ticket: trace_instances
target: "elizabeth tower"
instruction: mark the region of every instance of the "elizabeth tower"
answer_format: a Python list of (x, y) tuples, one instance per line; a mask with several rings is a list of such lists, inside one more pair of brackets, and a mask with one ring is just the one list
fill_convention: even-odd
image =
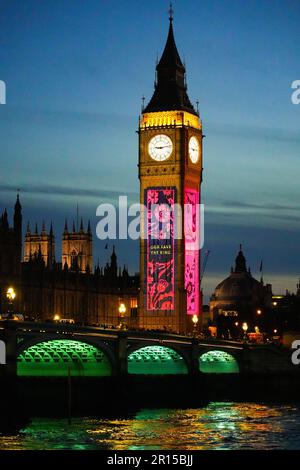
[(139, 158), (140, 202), (145, 208), (142, 212), (141, 225), (140, 258), (141, 283), (139, 309), (139, 327), (147, 329), (164, 329), (184, 334), (191, 329), (193, 315), (199, 316), (201, 311), (200, 272), (200, 246), (194, 240), (200, 236), (199, 206), (202, 176), (202, 127), (198, 112), (194, 108), (189, 99), (187, 92), (185, 69), (178, 52), (173, 34), (173, 17), (170, 13), (169, 33), (163, 54), (156, 68), (156, 78), (154, 94), (146, 107), (142, 109), (139, 125)]

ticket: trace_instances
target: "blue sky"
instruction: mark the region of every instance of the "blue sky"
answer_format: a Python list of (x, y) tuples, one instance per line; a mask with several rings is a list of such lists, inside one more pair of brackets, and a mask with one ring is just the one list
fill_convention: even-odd
[[(152, 94), (156, 56), (162, 53), (168, 29), (168, 0), (141, 1), (61, 0), (41, 1), (35, 0), (2, 0), (0, 14), (0, 78), (7, 84), (7, 105), (0, 105), (0, 208), (12, 208), (17, 188), (21, 188), (24, 222), (54, 221), (58, 246), (65, 216), (70, 219), (75, 216), (77, 202), (84, 219), (90, 217), (95, 228), (96, 208), (101, 202), (114, 201), (119, 193), (128, 194), (131, 200), (138, 199), (137, 156), (137, 126), (142, 94), (149, 100)], [(256, 275), (262, 257), (264, 261), (265, 279), (274, 283), (275, 291), (294, 290), (300, 271), (299, 233), (300, 229), (300, 164), (300, 107), (291, 104), (291, 83), (300, 78), (300, 2), (296, 0), (200, 0), (175, 0), (174, 28), (178, 48), (186, 63), (189, 95), (194, 103), (198, 100), (205, 133), (203, 198), (206, 208), (205, 247), (211, 250), (204, 287), (207, 296), (216, 284), (228, 273), (240, 243), (244, 246), (246, 257)], [(120, 262), (128, 264), (132, 272), (138, 265), (138, 250), (136, 244), (122, 242), (118, 248)], [(108, 255), (103, 242), (95, 240), (94, 246), (95, 256), (104, 264)]]

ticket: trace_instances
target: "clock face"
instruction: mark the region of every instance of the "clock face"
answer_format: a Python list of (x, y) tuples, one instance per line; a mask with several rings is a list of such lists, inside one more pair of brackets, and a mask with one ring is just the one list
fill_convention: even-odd
[(192, 136), (189, 141), (189, 156), (192, 163), (197, 163), (199, 158), (199, 144), (197, 139), (195, 138), (197, 137)]
[(170, 156), (172, 152), (173, 148), (172, 140), (166, 135), (161, 134), (154, 136), (150, 141), (148, 147), (148, 149), (150, 157), (156, 161), (160, 161), (161, 162), (167, 160)]

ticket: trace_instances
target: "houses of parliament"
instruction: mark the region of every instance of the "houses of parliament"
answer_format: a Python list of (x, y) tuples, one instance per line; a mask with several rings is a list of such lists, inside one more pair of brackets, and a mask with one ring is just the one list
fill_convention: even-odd
[(130, 276), (126, 268), (118, 267), (117, 256), (114, 247), (109, 261), (105, 267), (93, 266), (92, 231), (89, 223), (85, 230), (82, 219), (79, 227), (75, 227), (75, 222), (69, 228), (66, 220), (62, 236), (61, 255), (61, 261), (56, 260), (55, 239), (52, 223), (48, 232), (44, 222), (40, 232), (36, 224), (33, 230), (27, 225), (23, 248), (22, 231), (22, 209), (19, 196), (17, 196), (11, 225), (6, 209), (0, 219), (0, 313), (7, 312), (9, 308), (6, 296), (7, 289), (12, 285), (16, 292), (14, 304), (14, 310), (24, 315), (26, 319), (45, 321), (52, 320), (56, 317), (62, 319), (72, 319), (76, 322), (93, 325), (117, 325), (120, 321), (119, 306), (124, 303), (126, 310), (125, 322), (130, 326), (135, 326), (137, 315), (137, 301), (139, 280), (137, 276)]
[[(73, 319), (77, 322), (99, 325), (115, 325), (125, 306), (127, 326), (152, 330), (156, 329), (184, 333), (192, 329), (192, 319), (197, 320), (201, 316), (202, 300), (200, 289), (200, 254), (199, 243), (200, 223), (198, 209), (201, 199), (202, 167), (202, 122), (187, 93), (186, 71), (177, 49), (173, 28), (173, 11), (170, 7), (168, 36), (161, 58), (156, 67), (156, 78), (152, 97), (139, 116), (138, 139), (138, 175), (140, 182), (140, 202), (147, 212), (141, 214), (141, 229), (147, 237), (140, 237), (140, 278), (130, 276), (126, 270), (118, 267), (116, 254), (113, 249), (110, 262), (102, 270), (99, 266), (93, 267), (92, 252), (92, 233), (90, 224), (85, 228), (81, 221), (80, 227), (66, 223), (62, 234), (61, 261), (56, 259), (53, 226), (47, 232), (45, 224), (40, 228), (27, 226), (23, 248), (22, 231), (22, 212), (19, 196), (16, 201), (12, 228), (9, 223), (6, 211), (2, 215), (0, 226), (0, 268), (1, 310), (7, 309), (5, 293), (9, 285), (14, 285), (17, 295), (15, 305), (25, 317), (44, 321), (56, 317)], [(175, 220), (174, 211), (179, 204), (183, 217)], [(158, 211), (153, 211), (154, 217), (152, 221), (152, 207), (158, 203)], [(164, 225), (165, 218), (170, 216), (169, 223)], [(183, 237), (177, 237), (177, 231), (182, 233)]]

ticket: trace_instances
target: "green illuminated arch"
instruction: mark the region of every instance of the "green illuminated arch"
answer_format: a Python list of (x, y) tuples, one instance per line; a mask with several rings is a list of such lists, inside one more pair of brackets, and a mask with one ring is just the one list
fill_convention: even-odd
[(68, 376), (69, 370), (71, 376), (88, 376), (92, 377), (99, 376), (110, 376), (112, 373), (112, 366), (106, 354), (99, 349), (89, 344), (78, 341), (70, 340), (52, 340), (35, 344), (26, 349), (19, 354), (17, 361), (17, 372), (19, 376), (42, 376), (46, 377), (53, 376)]
[(221, 373), (239, 373), (239, 366), (237, 361), (232, 355), (227, 353), (223, 351), (214, 350), (205, 353), (200, 356), (199, 361), (199, 368), (201, 372), (206, 373)]
[(185, 361), (175, 350), (162, 346), (146, 346), (132, 352), (128, 357), (128, 374), (151, 375), (167, 375), (188, 374), (188, 369)]

